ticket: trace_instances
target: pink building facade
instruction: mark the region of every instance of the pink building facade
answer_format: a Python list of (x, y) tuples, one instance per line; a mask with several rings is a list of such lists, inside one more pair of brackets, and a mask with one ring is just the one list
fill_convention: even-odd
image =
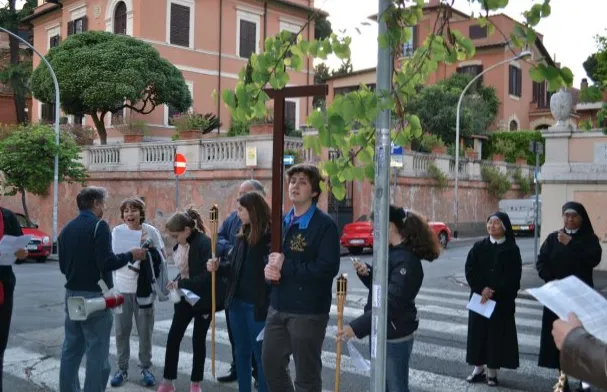
[[(307, 39), (314, 39), (314, 23), (306, 24), (309, 17), (315, 12), (313, 1), (301, 0), (271, 0), (266, 1), (246, 0), (130, 0), (66, 0), (55, 4), (40, 0), (35, 13), (27, 19), (33, 26), (34, 46), (43, 53), (71, 35), (90, 30), (100, 30), (133, 36), (154, 46), (161, 55), (177, 67), (183, 74), (193, 98), (192, 110), (198, 113), (212, 113), (218, 115), (222, 123), (222, 131), (228, 131), (231, 115), (220, 99), (213, 99), (213, 92), (234, 87), (238, 79), (238, 73), (246, 64), (251, 53), (261, 53), (266, 38), (277, 34), (282, 31), (299, 32)], [(170, 107), (162, 105), (144, 118), (154, 139), (169, 139), (175, 132), (169, 121), (174, 112)], [(312, 108), (312, 98), (300, 98), (287, 101), (286, 116), (298, 129), (304, 123)], [(309, 59), (301, 72), (291, 72), (290, 85), (314, 84), (313, 62)], [(105, 119), (108, 130), (108, 142), (122, 140), (122, 136), (113, 128), (112, 123), (118, 123), (131, 114), (126, 111), (111, 118), (108, 114)], [(34, 99), (31, 120), (53, 120), (53, 112), (49, 107)], [(70, 123), (93, 124), (91, 119), (67, 116)], [(41, 60), (34, 58), (34, 67), (38, 66)]]

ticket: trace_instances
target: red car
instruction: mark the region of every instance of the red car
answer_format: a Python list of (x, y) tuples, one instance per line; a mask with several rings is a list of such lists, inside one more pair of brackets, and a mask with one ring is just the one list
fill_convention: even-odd
[[(364, 216), (355, 222), (347, 224), (344, 227), (340, 242), (343, 247), (347, 248), (352, 255), (359, 255), (363, 252), (364, 248), (373, 248), (373, 229), (370, 221)], [(445, 223), (439, 222), (429, 222), (429, 225), (436, 234), (443, 248), (446, 248), (448, 243), (451, 241), (451, 233), (449, 228)]]
[[(38, 225), (28, 220), (23, 214), (15, 213), (16, 217), (20, 224), (24, 235), (31, 235), (32, 237), (27, 247), (28, 253), (28, 258), (34, 259), (38, 262), (45, 262), (52, 251), (52, 246), (50, 236), (38, 229)], [(15, 263), (19, 264), (23, 262), (18, 260)]]

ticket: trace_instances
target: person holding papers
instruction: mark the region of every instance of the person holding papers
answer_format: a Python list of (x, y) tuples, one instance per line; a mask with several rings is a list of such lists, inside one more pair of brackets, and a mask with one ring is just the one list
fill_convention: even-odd
[[(474, 366), (472, 374), (465, 380), (471, 383), (486, 381), (489, 386), (498, 386), (497, 370), (501, 368), (516, 369), (519, 365), (519, 355), (515, 316), (515, 300), (519, 291), (522, 269), (522, 261), (520, 251), (516, 243), (509, 216), (502, 212), (496, 212), (487, 219), (488, 237), (474, 244), (468, 255), (465, 267), (465, 275), (471, 291), (471, 302), (469, 306), (469, 313), (466, 362)], [(485, 307), (494, 306), (493, 312), (484, 313)]]
[(207, 261), (207, 271), (217, 271), (222, 276), (227, 276), (229, 280), (228, 289), (225, 306), (232, 322), (232, 332), (234, 340), (236, 365), (238, 377), (239, 392), (251, 392), (251, 367), (249, 359), (253, 353), (257, 363), (257, 378), (259, 392), (267, 392), (268, 390), (262, 366), (262, 341), (257, 341), (257, 337), (264, 328), (269, 306), (269, 288), (264, 276), (264, 268), (270, 252), (271, 229), (271, 215), (270, 208), (262, 195), (257, 192), (247, 192), (238, 199), (237, 213), (242, 225), (238, 233), (236, 241), (228, 260), (219, 264), (217, 259)]
[[(0, 268), (0, 392), (2, 392), (2, 383), (3, 363), (4, 353), (7, 345), (12, 314), (14, 289), (15, 287), (16, 279), (11, 265), (1, 265)], [(23, 235), (21, 227), (16, 217), (10, 210), (0, 207), (0, 242), (5, 235), (18, 237)], [(0, 171), (0, 203), (4, 194), (5, 179), (4, 174)], [(26, 259), (28, 254), (26, 249), (20, 249), (15, 254), (15, 259), (23, 260)]]
[[(177, 377), (180, 344), (191, 320), (194, 319), (194, 323), (192, 339), (193, 355), (190, 392), (201, 392), (200, 384), (203, 379), (206, 353), (206, 336), (211, 323), (212, 295), (212, 277), (206, 268), (206, 263), (212, 257), (211, 239), (206, 235), (207, 231), (200, 215), (195, 209), (189, 208), (184, 212), (178, 212), (171, 216), (166, 224), (166, 228), (171, 236), (177, 243), (173, 249), (173, 258), (179, 271), (178, 277), (168, 285), (170, 290), (186, 289), (201, 297), (193, 306), (183, 298), (174, 307), (174, 314), (167, 341), (164, 369), (164, 380), (157, 392), (176, 392), (173, 382)], [(216, 311), (223, 310), (226, 287), (222, 279), (216, 279)]]
[[(140, 383), (144, 386), (148, 387), (156, 385), (155, 376), (151, 373), (152, 337), (154, 322), (154, 297), (151, 290), (152, 282), (148, 278), (152, 275), (141, 268), (145, 267), (149, 272), (150, 262), (137, 260), (129, 263), (114, 273), (115, 287), (124, 297), (124, 302), (121, 313), (115, 313), (115, 326), (117, 357), (117, 370), (111, 380), (111, 386), (116, 387), (120, 386), (127, 381), (130, 356), (130, 340), (133, 317), (135, 322), (139, 339), (139, 357), (141, 373)], [(120, 208), (121, 217), (125, 223), (114, 228), (112, 232), (113, 252), (119, 253), (134, 246), (141, 246), (147, 239), (151, 240), (150, 248), (164, 255), (164, 243), (157, 229), (145, 222), (145, 204), (140, 198), (132, 197), (122, 201)]]
[[(409, 364), (414, 342), (414, 336), (419, 324), (415, 300), (423, 281), (424, 275), (421, 260), (432, 261), (439, 257), (441, 248), (437, 238), (424, 218), (410, 211), (391, 205), (389, 209), (389, 223), (388, 286), (388, 331), (386, 353), (386, 392), (409, 392)], [(372, 293), (369, 289), (368, 299), (362, 315), (338, 332), (338, 338), (348, 339), (355, 336), (359, 339), (371, 335), (372, 325)], [(355, 262), (355, 266), (358, 276), (366, 287), (371, 288), (372, 280), (372, 267)]]
[[(582, 204), (571, 201), (564, 204), (562, 208), (563, 228), (548, 235), (540, 249), (536, 266), (540, 278), (547, 282), (568, 277), (574, 275), (588, 285), (593, 288), (593, 269), (600, 263), (602, 255), (602, 249), (598, 238), (595, 234), (587, 212)], [(538, 365), (547, 368), (560, 369), (559, 352), (553, 340), (552, 331), (553, 323), (558, 317), (547, 308), (543, 308), (542, 327)], [(581, 382), (577, 391), (590, 391), (590, 386)], [(566, 390), (570, 389), (567, 381)]]

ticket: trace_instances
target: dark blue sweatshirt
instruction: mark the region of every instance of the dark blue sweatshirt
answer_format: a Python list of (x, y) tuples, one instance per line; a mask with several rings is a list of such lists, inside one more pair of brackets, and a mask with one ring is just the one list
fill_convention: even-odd
[(281, 278), (278, 284), (271, 287), (271, 306), (278, 311), (297, 314), (328, 314), (331, 307), (333, 279), (337, 276), (340, 266), (340, 247), (338, 229), (332, 218), (319, 209), (314, 203), (306, 213), (299, 217), (292, 224), (293, 210), (288, 213), (283, 223), (283, 239), (282, 252), (285, 258), (281, 271)]
[(58, 251), (60, 270), (66, 277), (67, 281), (65, 285), (66, 289), (76, 291), (88, 291), (97, 292), (101, 291), (98, 281), (103, 273), (103, 279), (109, 288), (113, 287), (112, 272), (132, 261), (132, 256), (130, 252), (116, 255), (112, 252), (111, 234), (109, 226), (105, 221), (101, 220), (98, 226), (96, 234), (94, 235), (95, 227), (99, 219), (89, 210), (81, 211), (78, 216), (67, 224), (60, 233), (58, 240)]

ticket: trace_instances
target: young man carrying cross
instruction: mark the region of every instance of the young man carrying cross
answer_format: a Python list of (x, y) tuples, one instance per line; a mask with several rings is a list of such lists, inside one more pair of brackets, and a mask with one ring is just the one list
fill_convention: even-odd
[[(288, 182), (288, 195), (294, 206), (283, 221), (282, 253), (271, 253), (265, 271), (266, 280), (278, 282), (271, 287), (270, 306), (266, 321), (262, 358), (269, 392), (319, 392), (323, 389), (321, 375), (322, 367), (321, 354), (332, 301), (332, 284), (340, 269), (340, 249), (338, 229), (334, 221), (316, 206), (321, 192), (320, 183), (323, 179), (315, 166), (303, 164), (291, 167), (287, 172)], [(295, 384), (291, 379), (288, 368), (290, 354), (294, 357), (296, 371)]]

